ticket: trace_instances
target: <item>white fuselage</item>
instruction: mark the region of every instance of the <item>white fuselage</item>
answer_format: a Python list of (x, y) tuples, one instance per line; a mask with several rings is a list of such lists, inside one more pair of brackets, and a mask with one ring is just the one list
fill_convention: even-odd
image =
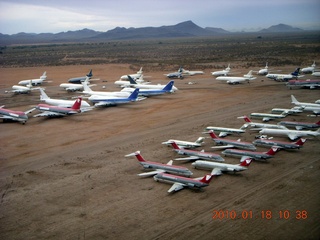
[(59, 85), (61, 86), (59, 87), (63, 88), (68, 91), (78, 91), (83, 90), (83, 85), (81, 84), (64, 83), (63, 83)]
[(283, 135), (287, 136), (292, 140), (294, 140), (298, 138), (299, 137), (306, 137), (310, 136), (315, 137), (320, 136), (320, 132), (318, 131), (303, 131), (297, 130), (279, 129), (263, 129), (258, 133), (269, 135), (267, 134), (274, 135)]
[(192, 164), (193, 167), (198, 168), (211, 169), (218, 168), (222, 171), (231, 171), (231, 172), (247, 170), (247, 167), (242, 166), (234, 164), (230, 164), (213, 162), (198, 160), (193, 163)]
[(35, 79), (23, 80), (18, 83), (20, 85), (26, 85), (30, 84), (31, 81), (32, 83), (32, 85), (38, 85), (42, 84), (45, 79), (39, 78), (41, 79)]
[[(43, 101), (49, 105), (58, 106), (68, 108), (72, 107), (75, 101), (73, 100), (54, 99), (48, 98), (49, 99), (45, 99), (41, 100)], [(90, 107), (90, 106), (87, 102), (82, 100), (81, 103), (81, 107)]]
[(205, 129), (207, 130), (211, 130), (220, 132), (235, 133), (243, 133), (246, 131), (242, 129), (230, 128), (218, 127), (210, 126), (209, 126)]

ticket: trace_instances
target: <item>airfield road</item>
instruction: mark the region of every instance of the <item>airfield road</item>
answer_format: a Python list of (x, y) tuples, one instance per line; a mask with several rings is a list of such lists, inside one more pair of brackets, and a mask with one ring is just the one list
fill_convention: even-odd
[[(245, 122), (237, 117), (255, 112), (269, 112), (273, 107), (292, 108), (290, 95), (294, 94), (299, 101), (312, 102), (320, 98), (318, 90), (289, 90), (284, 84), (259, 76), (249, 84), (230, 85), (215, 80), (207, 69), (204, 75), (188, 77), (182, 80), (175, 80), (175, 85), (180, 89), (176, 93), (149, 98), (143, 101), (115, 107), (97, 109), (70, 117), (51, 119), (30, 117), (25, 125), (17, 123), (0, 123), (1, 148), (0, 163), (0, 183), (1, 195), (0, 218), (0, 239), (238, 239), (319, 239), (320, 196), (319, 185), (320, 156), (319, 139), (308, 139), (303, 148), (295, 151), (280, 151), (267, 163), (253, 162), (247, 171), (236, 174), (227, 174), (214, 178), (209, 186), (200, 191), (187, 189), (168, 195), (169, 184), (156, 182), (151, 178), (141, 178), (136, 175), (144, 171), (135, 158), (124, 158), (126, 154), (139, 150), (145, 159), (164, 163), (179, 156), (170, 148), (160, 143), (169, 139), (177, 139), (193, 141), (201, 137), (206, 126), (239, 127)], [(38, 77), (46, 70), (49, 82), (44, 84), (47, 94), (53, 98), (72, 98), (80, 93), (67, 93), (58, 86), (69, 78), (85, 75), (92, 67), (94, 78), (100, 78), (93, 90), (119, 90), (113, 83), (122, 75), (133, 72), (127, 64), (98, 65), (21, 68), (1, 68), (0, 104), (12, 109), (26, 111), (39, 103), (39, 93), (36, 89), (29, 95), (15, 95), (3, 93), (20, 80)], [(163, 72), (144, 72), (153, 83), (168, 83)], [(175, 164), (187, 167), (194, 172), (193, 177), (200, 177), (210, 172), (191, 168), (191, 162), (176, 162)], [(248, 131), (244, 134), (227, 137), (246, 141), (253, 141), (257, 132)], [(318, 118), (311, 118), (304, 114), (289, 116), (285, 120), (307, 121), (316, 122)], [(212, 152), (213, 141), (207, 137), (203, 149)], [(226, 163), (239, 163), (237, 158), (225, 157)], [(287, 66), (282, 69), (289, 72), (295, 66)], [(258, 151), (267, 151), (267, 148), (258, 147)], [(248, 69), (237, 70), (247, 74)], [(276, 139), (290, 141), (285, 138), (277, 137)]]

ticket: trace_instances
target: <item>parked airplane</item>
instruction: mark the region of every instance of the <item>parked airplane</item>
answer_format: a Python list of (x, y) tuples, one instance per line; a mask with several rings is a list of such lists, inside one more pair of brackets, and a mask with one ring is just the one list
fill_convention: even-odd
[[(138, 83), (133, 79), (129, 76), (128, 77), (129, 81), (128, 82), (127, 80), (128, 84), (122, 86), (128, 87), (132, 87), (142, 89), (158, 89), (158, 90), (162, 89), (166, 86), (167, 86), (167, 84), (171, 82), (170, 80), (166, 85), (165, 85), (159, 84), (143, 84), (145, 83), (140, 84)], [(173, 84), (172, 89), (174, 91), (178, 90), (178, 88), (176, 88)]]
[(12, 86), (12, 90), (6, 91), (4, 92), (6, 93), (23, 94), (30, 93), (32, 89), (33, 90), (37, 89), (39, 88), (35, 88), (31, 87), (33, 86), (32, 84), (32, 80), (30, 80), (29, 84), (24, 86), (18, 85), (14, 85)]
[[(144, 96), (149, 96), (162, 95), (166, 93), (171, 93), (175, 91), (172, 88), (174, 84), (174, 82), (173, 80), (171, 81), (161, 89), (140, 89), (139, 91), (139, 95)], [(124, 88), (120, 91), (123, 92), (127, 92), (131, 93), (133, 92), (135, 88)]]
[(215, 76), (227, 76), (229, 73), (231, 69), (230, 66), (230, 64), (227, 65), (229, 66), (225, 69), (224, 70), (211, 72), (212, 75)]
[(225, 160), (219, 155), (214, 153), (208, 152), (203, 151), (205, 150), (199, 151), (191, 150), (187, 150), (183, 148), (180, 148), (174, 141), (170, 143), (174, 149), (178, 154), (183, 155), (188, 155), (188, 157), (182, 158), (178, 158), (174, 160), (186, 160), (191, 161), (195, 160), (202, 159), (213, 161), (223, 162)]
[(83, 86), (82, 84), (68, 83), (63, 83), (59, 85), (59, 86), (69, 92), (81, 91), (83, 90)]
[(314, 71), (311, 75), (315, 77), (320, 77), (320, 71)]
[(95, 107), (104, 106), (115, 106), (120, 104), (124, 104), (132, 102), (138, 101), (138, 99), (139, 89), (137, 88), (127, 97), (108, 96), (98, 95), (93, 95), (88, 98), (91, 102), (93, 102)]
[(222, 152), (225, 156), (229, 156), (242, 157), (244, 156), (252, 158), (256, 160), (264, 161), (270, 158), (272, 158), (279, 149), (277, 147), (273, 146), (272, 146), (270, 150), (266, 152), (256, 152), (244, 150), (232, 149), (227, 149)]
[(215, 135), (214, 131), (211, 130), (207, 133), (209, 133), (212, 139), (216, 144), (217, 145), (223, 145), (221, 146), (215, 146), (211, 148), (238, 148), (243, 149), (256, 150), (256, 148), (253, 144), (248, 142), (243, 142), (239, 140), (241, 139), (235, 140), (227, 139), (223, 138), (219, 138), (219, 137)]
[[(129, 82), (129, 78), (126, 80), (121, 80), (121, 79), (114, 82), (114, 84), (119, 85), (121, 87), (126, 87), (131, 85), (130, 80)], [(132, 78), (134, 81), (134, 83), (143, 85), (150, 84), (150, 82), (149, 81), (145, 81), (143, 78), (143, 75), (140, 75), (142, 76), (138, 79), (134, 79)]]
[(18, 83), (20, 85), (29, 85), (31, 80), (33, 86), (42, 84), (44, 80), (45, 81), (47, 79), (46, 72), (47, 71), (45, 71), (42, 76), (41, 75), (39, 79), (35, 79), (23, 80)]
[(287, 112), (283, 112), (282, 114), (277, 114), (261, 113), (252, 113), (251, 112), (250, 117), (257, 118), (262, 118), (262, 121), (266, 122), (272, 120), (281, 118), (285, 118), (288, 114)]
[(175, 142), (179, 147), (186, 148), (194, 148), (202, 146), (202, 144), (205, 138), (203, 137), (199, 137), (195, 142), (191, 142), (187, 141), (177, 140), (171, 139), (165, 142), (162, 142), (162, 144), (171, 145), (172, 142)]
[(282, 108), (274, 108), (270, 111), (273, 113), (279, 112), (281, 113), (285, 112), (289, 115), (294, 115), (300, 113), (301, 113), (304, 111), (300, 109), (302, 108), (298, 108), (294, 107), (290, 109)]
[(0, 106), (0, 118), (3, 119), (3, 122), (8, 121), (6, 120), (13, 121), (17, 121), (22, 123), (23, 124), (27, 123), (28, 117), (27, 115), (32, 112), (36, 108), (33, 108), (29, 110), (24, 112), (22, 111), (18, 111), (7, 109), (4, 108), (4, 106)]
[(244, 133), (245, 131), (245, 127), (243, 126), (239, 129), (233, 128), (217, 127), (212, 126), (208, 126), (207, 128), (206, 126), (206, 130), (212, 130), (216, 132), (220, 132), (219, 135), (219, 137), (224, 137), (230, 134), (234, 133), (241, 134), (239, 133)]
[(217, 80), (221, 80), (225, 81), (229, 84), (238, 84), (245, 81), (248, 81), (256, 79), (256, 77), (253, 77), (252, 72), (252, 71), (251, 69), (246, 75), (243, 75), (243, 77), (238, 77), (224, 76), (220, 76), (215, 79)]
[[(82, 85), (84, 90), (82, 91), (85, 95), (86, 94), (93, 96), (93, 95), (96, 96), (92, 98), (97, 98), (95, 97), (100, 96), (121, 97), (129, 97), (130, 95), (130, 93), (128, 92), (122, 92), (120, 91), (116, 92), (98, 91), (93, 91), (88, 85), (87, 81), (85, 81), (80, 84)], [(89, 99), (90, 101), (90, 98)]]
[(306, 88), (315, 89), (320, 87), (320, 80), (313, 80), (307, 79), (309, 80), (291, 80), (286, 83), (286, 86), (290, 89), (294, 88), (295, 87)]
[(93, 77), (92, 70), (91, 68), (89, 72), (86, 76), (80, 77), (71, 78), (67, 81), (70, 83), (78, 84), (82, 84), (80, 83), (84, 81), (88, 78), (91, 79), (92, 75)]
[(142, 66), (140, 69), (136, 74), (124, 75), (119, 78), (122, 80), (128, 80), (128, 76), (129, 76), (134, 79), (138, 79), (141, 78), (141, 77), (143, 73)]
[(253, 140), (253, 144), (260, 146), (266, 146), (268, 147), (275, 146), (281, 149), (300, 149), (306, 141), (306, 139), (302, 138), (301, 137), (298, 141), (294, 142), (288, 142), (272, 140), (262, 139), (258, 139), (254, 141)]
[(204, 72), (202, 71), (195, 71), (185, 70), (183, 67), (182, 69), (182, 74), (192, 76), (200, 74), (204, 74)]
[(269, 71), (268, 68), (268, 63), (267, 61), (265, 68), (261, 69), (258, 71), (258, 75), (267, 75)]
[(174, 72), (166, 74), (165, 74), (168, 78), (172, 79), (170, 78), (176, 78), (183, 79), (182, 68), (181, 66), (178, 71), (179, 72)]
[(45, 104), (39, 104), (36, 106), (36, 110), (37, 109), (43, 113), (41, 113), (33, 116), (36, 117), (62, 117), (64, 116), (76, 114), (81, 112), (80, 108), (81, 104), (82, 98), (78, 98), (74, 103), (72, 107), (70, 108), (68, 108), (56, 106)]
[(209, 169), (212, 170), (211, 174), (214, 175), (222, 175), (224, 171), (225, 172), (233, 172), (233, 173), (242, 171), (247, 170), (252, 161), (252, 159), (248, 157), (243, 157), (240, 164), (230, 164), (213, 162), (198, 160), (191, 164), (195, 168), (205, 169)]
[(255, 129), (256, 130), (261, 130), (261, 128), (269, 128), (282, 129), (286, 129), (286, 127), (275, 124), (271, 124), (261, 123), (252, 122), (251, 119), (246, 116), (242, 116), (237, 118), (242, 118), (244, 119), (246, 123), (242, 126), (246, 128), (249, 126), (252, 128), (251, 130), (253, 130), (254, 127)]
[(307, 137), (309, 136), (316, 137), (320, 136), (320, 129), (319, 129), (315, 131), (308, 130), (308, 131), (295, 130), (283, 129), (263, 129), (259, 131), (260, 134), (264, 134), (269, 135), (267, 134), (274, 135), (284, 135), (286, 136), (293, 141), (300, 137)]
[(314, 71), (316, 67), (315, 60), (312, 65), (308, 67), (303, 68), (302, 67), (301, 72), (306, 73), (310, 73), (314, 72)]
[(303, 76), (299, 76), (300, 68), (297, 68), (295, 71), (290, 74), (270, 74), (270, 73), (266, 75), (267, 78), (272, 79), (276, 81), (287, 81), (292, 79), (296, 79), (300, 77), (304, 77)]
[(154, 171), (138, 174), (140, 176), (151, 176), (156, 174), (165, 172), (178, 174), (190, 177), (192, 173), (189, 169), (185, 167), (177, 166), (172, 165), (173, 161), (171, 160), (166, 164), (159, 163), (145, 160), (140, 153), (140, 151), (136, 151), (136, 152), (126, 155), (125, 156), (125, 157), (136, 156), (136, 157), (141, 165), (146, 169), (154, 169)]
[[(45, 92), (43, 88), (39, 88), (40, 90), (40, 100), (45, 102), (47, 104), (56, 106), (69, 108), (72, 107), (75, 101), (73, 100), (72, 100), (54, 99), (50, 98)], [(82, 100), (81, 103), (81, 108), (89, 108), (91, 107), (86, 101)]]
[(291, 97), (291, 103), (297, 106), (302, 107), (303, 110), (306, 107), (320, 107), (320, 104), (315, 103), (299, 102), (292, 94)]
[(195, 179), (183, 177), (170, 174), (162, 173), (160, 173), (156, 175), (155, 174), (154, 179), (155, 181), (159, 181), (164, 182), (173, 183), (172, 187), (168, 190), (169, 193), (174, 192), (181, 190), (185, 187), (191, 188), (200, 189), (209, 185), (210, 181), (212, 180), (214, 175), (212, 175), (208, 174), (201, 178), (193, 178)]
[(316, 129), (320, 128), (320, 121), (319, 121), (315, 123), (307, 122), (303, 122), (287, 121), (282, 121), (277, 124), (288, 127), (293, 127), (297, 129), (295, 130), (310, 129)]

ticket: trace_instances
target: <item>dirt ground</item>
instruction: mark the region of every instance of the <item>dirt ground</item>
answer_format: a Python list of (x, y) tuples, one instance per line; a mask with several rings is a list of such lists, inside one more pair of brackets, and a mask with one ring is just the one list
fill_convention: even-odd
[[(160, 143), (169, 139), (196, 140), (207, 126), (241, 127), (244, 121), (236, 117), (253, 112), (268, 112), (274, 107), (291, 108), (290, 94), (294, 94), (302, 102), (313, 102), (320, 98), (319, 90), (288, 90), (284, 84), (260, 76), (249, 84), (230, 85), (216, 81), (207, 70), (204, 75), (190, 77), (174, 82), (179, 89), (176, 93), (149, 98), (143, 101), (116, 107), (98, 109), (69, 117), (55, 119), (33, 118), (32, 113), (27, 124), (11, 123), (0, 123), (1, 148), (0, 163), (0, 178), (1, 201), (0, 214), (0, 239), (318, 239), (320, 235), (320, 199), (319, 184), (320, 156), (319, 139), (309, 139), (301, 150), (293, 151), (281, 151), (267, 163), (253, 162), (247, 171), (236, 174), (225, 174), (214, 179), (209, 186), (200, 191), (187, 189), (168, 195), (169, 184), (156, 182), (151, 178), (141, 178), (136, 175), (144, 171), (135, 158), (124, 158), (126, 154), (139, 150), (146, 159), (164, 163), (178, 156), (170, 148)], [(85, 75), (91, 67), (95, 78), (100, 78), (95, 89), (118, 90), (113, 82), (124, 74), (133, 73), (129, 65), (111, 65), (42, 67), (36, 68), (0, 68), (0, 104), (12, 109), (26, 111), (39, 103), (39, 94), (37, 90), (28, 95), (14, 95), (3, 93), (20, 80), (39, 77), (44, 70), (52, 82), (44, 83), (48, 95), (53, 98), (70, 98), (78, 93), (67, 93), (58, 86), (69, 78)], [(169, 80), (160, 72), (144, 72), (152, 82), (164, 84)], [(303, 113), (295, 116), (287, 116), (286, 120), (315, 122), (319, 118), (312, 118)], [(248, 130), (244, 135), (227, 137), (253, 142), (256, 133)], [(191, 163), (177, 162), (193, 171), (193, 177), (200, 177), (210, 172), (191, 168)], [(202, 149), (212, 151), (213, 142), (208, 137)], [(225, 156), (226, 163), (238, 163), (239, 159)], [(290, 72), (295, 66), (288, 66), (282, 70)], [(216, 211), (220, 211), (220, 217), (214, 219)], [(258, 147), (258, 151), (267, 151), (267, 148)], [(240, 74), (248, 73), (248, 69), (243, 69)], [(289, 141), (285, 138), (275, 137), (280, 140)], [(186, 84), (191, 81), (196, 84)]]

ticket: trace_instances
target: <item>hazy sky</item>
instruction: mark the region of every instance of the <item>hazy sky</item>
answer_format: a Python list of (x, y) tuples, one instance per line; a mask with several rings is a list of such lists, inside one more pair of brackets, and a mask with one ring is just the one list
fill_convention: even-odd
[(157, 27), (165, 25), (173, 25), (184, 21), (191, 20), (201, 27), (220, 27), (230, 31), (239, 31), (243, 30), (248, 31), (257, 30), (281, 23), (305, 29), (320, 29), (320, 0), (157, 0), (46, 0), (0, 0), (0, 33), (11, 34), (22, 32), (34, 33), (49, 32), (54, 33), (71, 30), (79, 30), (85, 28), (92, 29), (98, 31), (106, 31), (114, 28), (118, 26), (123, 27), (141, 27), (150, 26)]

